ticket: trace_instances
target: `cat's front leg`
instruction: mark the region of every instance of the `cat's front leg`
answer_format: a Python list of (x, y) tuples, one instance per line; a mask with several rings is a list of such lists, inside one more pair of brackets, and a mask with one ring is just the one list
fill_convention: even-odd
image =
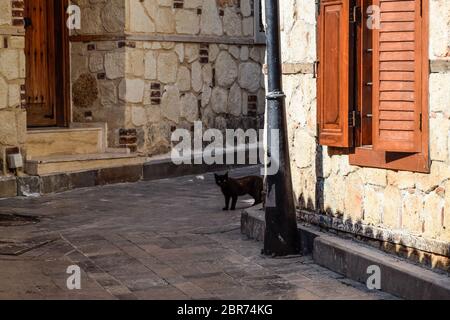
[(233, 197), (232, 200), (232, 204), (231, 209), (232, 211), (236, 210), (236, 208), (238, 197), (236, 196), (237, 197)]
[(230, 196), (225, 196), (225, 208), (223, 208), (224, 211), (228, 211), (229, 209), (229, 205), (231, 198)]

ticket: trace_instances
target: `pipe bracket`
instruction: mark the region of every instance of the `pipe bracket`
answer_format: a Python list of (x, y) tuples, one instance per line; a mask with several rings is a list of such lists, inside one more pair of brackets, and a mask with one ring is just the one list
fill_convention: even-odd
[(282, 91), (271, 91), (273, 92), (269, 92), (266, 97), (267, 100), (278, 100), (280, 98), (285, 98), (286, 96), (284, 92)]

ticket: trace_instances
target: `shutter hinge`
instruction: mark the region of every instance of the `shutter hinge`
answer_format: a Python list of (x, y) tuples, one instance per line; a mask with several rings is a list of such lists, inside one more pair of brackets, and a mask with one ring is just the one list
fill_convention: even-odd
[(358, 6), (354, 6), (350, 12), (350, 23), (353, 23), (360, 24), (362, 16), (361, 13), (361, 7)]
[(319, 61), (315, 61), (313, 64), (313, 79), (317, 79), (318, 78), (319, 66)]
[(420, 15), (422, 18), (423, 14), (423, 0), (420, 0)]
[(27, 28), (31, 26), (32, 25), (32, 21), (31, 18), (27, 17), (24, 17), (23, 20), (24, 24), (24, 28)]
[(422, 131), (423, 125), (423, 120), (422, 113), (420, 113), (419, 120), (419, 130)]
[(316, 15), (319, 16), (320, 14), (321, 0), (317, 0), (315, 1), (316, 9)]
[(361, 116), (360, 112), (356, 111), (351, 111), (349, 114), (349, 126), (354, 128), (359, 127), (360, 127), (360, 116)]

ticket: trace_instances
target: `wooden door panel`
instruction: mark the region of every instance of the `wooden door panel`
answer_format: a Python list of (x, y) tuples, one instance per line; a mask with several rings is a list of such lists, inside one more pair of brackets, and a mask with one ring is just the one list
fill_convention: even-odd
[(54, 56), (54, 33), (53, 0), (33, 0), (31, 1), (26, 1), (25, 10), (25, 16), (28, 20), (28, 24), (26, 28), (26, 46), (25, 50), (26, 60), (26, 96), (27, 116), (28, 126), (56, 126), (56, 118), (54, 96), (54, 76), (55, 61)]

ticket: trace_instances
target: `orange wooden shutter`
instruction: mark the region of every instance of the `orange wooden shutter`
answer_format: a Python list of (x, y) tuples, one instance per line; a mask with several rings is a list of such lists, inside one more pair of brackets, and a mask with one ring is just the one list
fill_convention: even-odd
[(335, 147), (348, 147), (352, 146), (352, 131), (349, 127), (349, 71), (350, 11), (349, 0), (322, 0), (320, 5), (318, 21), (318, 54), (319, 58), (317, 83), (318, 87), (318, 116), (319, 138), (320, 144)]
[(421, 141), (421, 114), (422, 52), (422, 33), (421, 0), (374, 0), (374, 4), (380, 7), (381, 12), (380, 29), (374, 31), (373, 66), (374, 70), (373, 89), (373, 145), (375, 150), (398, 152), (420, 152), (422, 148)]

